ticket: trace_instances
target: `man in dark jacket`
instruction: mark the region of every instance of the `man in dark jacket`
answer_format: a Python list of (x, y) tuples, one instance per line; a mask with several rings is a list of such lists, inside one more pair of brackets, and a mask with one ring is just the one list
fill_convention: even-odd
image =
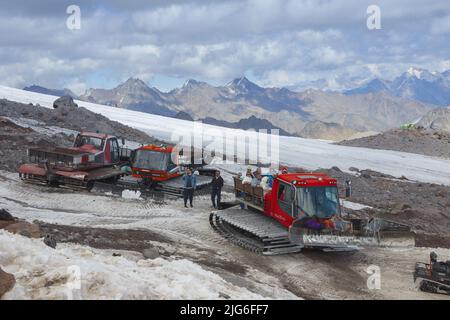
[(184, 185), (184, 205), (186, 209), (187, 207), (187, 202), (189, 198), (189, 200), (191, 209), (193, 206), (193, 202), (194, 192), (196, 188), (197, 185), (196, 178), (191, 169), (186, 169), (186, 173), (183, 177)]
[[(213, 206), (216, 210), (220, 208), (221, 196), (221, 191), (224, 184), (224, 180), (221, 176), (220, 171), (216, 171), (211, 183), (212, 187), (211, 194), (211, 198)], [(216, 197), (217, 199), (217, 204), (216, 201)]]

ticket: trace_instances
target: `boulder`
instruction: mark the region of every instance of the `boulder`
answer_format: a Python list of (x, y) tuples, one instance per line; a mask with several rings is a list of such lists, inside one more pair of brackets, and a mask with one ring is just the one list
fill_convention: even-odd
[(54, 109), (69, 108), (77, 108), (78, 106), (74, 101), (72, 97), (68, 96), (64, 96), (54, 101), (53, 106)]
[(146, 248), (148, 249), (144, 249), (142, 253), (145, 259), (152, 259), (150, 260), (156, 259), (160, 257), (159, 251), (155, 248)]
[(0, 220), (3, 221), (15, 221), (14, 217), (7, 211), (4, 209), (0, 209)]
[(16, 281), (13, 275), (5, 272), (0, 268), (0, 300), (4, 294), (11, 290), (14, 286)]
[(56, 249), (57, 243), (55, 238), (50, 234), (46, 234), (44, 238), (44, 243), (48, 246), (54, 249)]

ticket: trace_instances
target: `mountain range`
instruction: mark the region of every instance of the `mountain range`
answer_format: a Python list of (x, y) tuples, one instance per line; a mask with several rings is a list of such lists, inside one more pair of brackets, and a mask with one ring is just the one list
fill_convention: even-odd
[(446, 106), (450, 105), (450, 70), (441, 73), (437, 72), (431, 72), (427, 70), (412, 67), (398, 77), (390, 81), (376, 78), (361, 86), (344, 92), (347, 95), (381, 92), (383, 91), (388, 92), (396, 96), (439, 106)]
[[(413, 69), (392, 82), (376, 79), (359, 88), (344, 92), (328, 92), (311, 89), (300, 92), (292, 91), (286, 88), (264, 88), (252, 82), (245, 77), (235, 79), (227, 84), (220, 86), (213, 86), (208, 83), (190, 79), (183, 86), (168, 92), (163, 92), (136, 78), (132, 78), (112, 89), (90, 89), (77, 98), (81, 100), (160, 115), (171, 117), (182, 117), (228, 127), (246, 129), (252, 126), (256, 129), (279, 128), (280, 134), (338, 140), (347, 138), (352, 135), (368, 132), (381, 132), (397, 127), (402, 123), (415, 121), (431, 110), (437, 107), (436, 103), (423, 102), (416, 97), (431, 97), (434, 89), (421, 91), (425, 83), (433, 82), (430, 88), (435, 88), (434, 79), (440, 79), (443, 86), (449, 74), (429, 74), (424, 71), (417, 73)], [(391, 91), (395, 88), (403, 88), (402, 94)], [(406, 83), (413, 85), (410, 91), (406, 90)], [(445, 100), (442, 94), (439, 98), (443, 105)], [(400, 80), (403, 76), (405, 81), (402, 86)], [(413, 93), (412, 88), (419, 91)]]

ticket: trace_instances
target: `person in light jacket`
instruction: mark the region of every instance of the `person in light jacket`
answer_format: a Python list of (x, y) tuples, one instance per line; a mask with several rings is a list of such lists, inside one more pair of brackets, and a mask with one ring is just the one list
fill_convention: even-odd
[(193, 202), (194, 192), (197, 186), (197, 183), (196, 178), (191, 169), (186, 169), (186, 173), (183, 177), (184, 185), (184, 205), (186, 209), (187, 207), (187, 201), (189, 200), (191, 209), (193, 206)]

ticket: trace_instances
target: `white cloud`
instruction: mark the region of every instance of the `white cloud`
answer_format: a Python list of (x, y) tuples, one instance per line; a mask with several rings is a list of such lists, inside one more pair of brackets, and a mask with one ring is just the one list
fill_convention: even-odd
[(325, 1), (301, 0), (193, 1), (172, 1), (132, 2), (109, 1), (107, 6), (100, 3), (94, 8), (89, 0), (79, 0), (82, 11), (82, 29), (73, 33), (65, 27), (65, 7), (60, 13), (51, 0), (41, 0), (38, 7), (21, 0), (17, 0), (13, 3), (0, 5), (0, 40), (2, 47), (0, 54), (0, 81), (4, 84), (23, 86), (34, 83), (54, 87), (70, 86), (76, 90), (81, 90), (86, 86), (102, 87), (106, 77), (112, 84), (130, 76), (138, 76), (148, 81), (160, 76), (183, 78), (194, 78), (215, 83), (225, 83), (235, 77), (251, 72), (257, 82), (278, 86), (294, 86), (302, 82), (326, 78), (329, 83), (336, 83), (344, 79), (391, 75), (413, 65), (439, 70), (447, 65), (449, 48), (445, 36), (450, 30), (448, 0), (438, 0), (431, 3), (425, 0), (378, 1), (383, 19), (383, 30), (377, 33), (366, 29), (366, 9), (372, 0)]

